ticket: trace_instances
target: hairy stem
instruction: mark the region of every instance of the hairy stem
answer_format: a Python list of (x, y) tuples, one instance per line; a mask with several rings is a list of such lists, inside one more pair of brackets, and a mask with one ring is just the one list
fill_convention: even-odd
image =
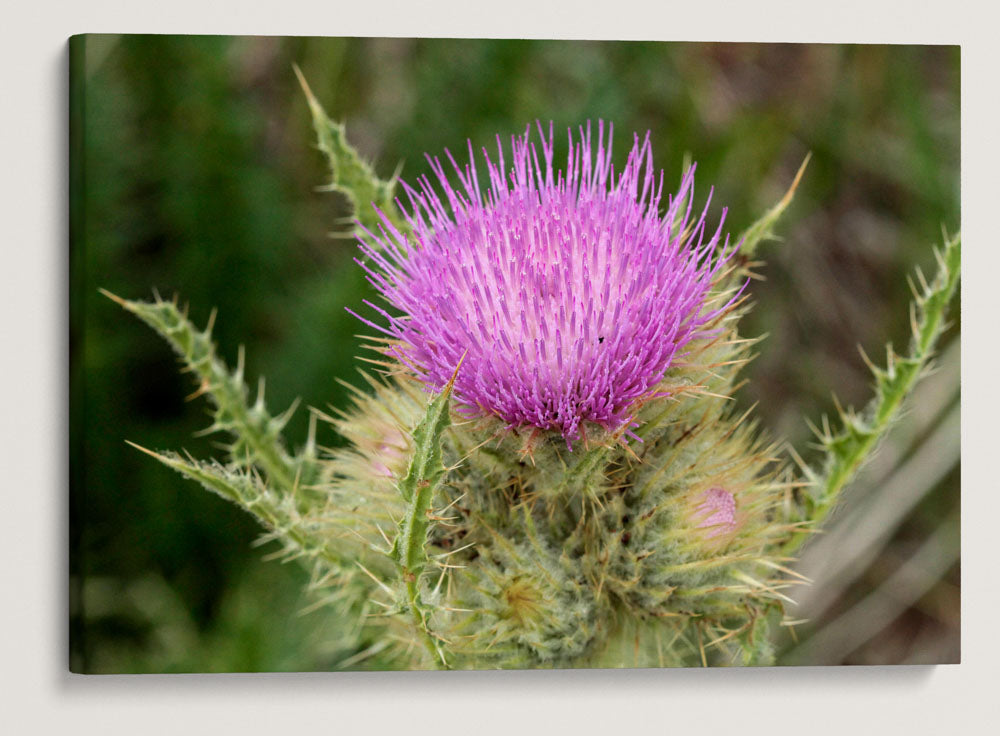
[(426, 547), (431, 502), (447, 471), (442, 462), (441, 438), (450, 423), (449, 399), (457, 372), (457, 368), (455, 374), (441, 393), (430, 402), (425, 415), (413, 433), (414, 452), (406, 475), (398, 485), (401, 496), (409, 505), (402, 521), (391, 554), (399, 565), (405, 585), (407, 601), (416, 628), (436, 667), (447, 668), (448, 664), (440, 645), (430, 630), (427, 612), (420, 593), (419, 580), (429, 560)]

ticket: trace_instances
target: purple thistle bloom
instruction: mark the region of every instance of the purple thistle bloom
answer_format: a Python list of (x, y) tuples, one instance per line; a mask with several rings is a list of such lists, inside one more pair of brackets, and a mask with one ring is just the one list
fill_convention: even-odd
[(678, 195), (668, 196), (665, 215), (659, 216), (664, 174), (654, 175), (649, 133), (641, 143), (636, 135), (624, 170), (616, 178), (611, 162), (611, 126), (606, 143), (601, 121), (594, 151), (589, 123), (575, 143), (571, 132), (565, 172), (554, 169), (552, 125), (547, 138), (540, 124), (541, 156), (528, 134), (512, 139), (513, 167), (508, 173), (499, 136), (496, 164), (484, 149), (490, 188), (481, 192), (470, 141), (470, 163), (461, 168), (446, 150), (461, 186), (453, 188), (439, 159), (427, 156), (445, 199), (424, 176), (416, 189), (403, 184), (411, 208), (403, 214), (413, 233), (408, 239), (382, 215), (384, 226), (360, 247), (375, 265), (359, 262), (383, 297), (404, 315), (396, 317), (366, 301), (388, 321), (388, 327), (361, 320), (398, 341), (389, 351), (432, 388), (440, 391), (465, 355), (453, 392), (466, 414), (497, 416), (510, 428), (528, 426), (560, 433), (568, 442), (581, 436), (588, 421), (611, 432), (628, 431), (640, 402), (670, 392), (660, 384), (665, 372), (691, 339), (704, 334), (705, 325), (726, 308), (706, 309), (706, 298), (714, 280), (735, 248), (718, 247), (723, 224), (706, 240), (706, 211), (691, 222), (694, 166), (684, 175)]

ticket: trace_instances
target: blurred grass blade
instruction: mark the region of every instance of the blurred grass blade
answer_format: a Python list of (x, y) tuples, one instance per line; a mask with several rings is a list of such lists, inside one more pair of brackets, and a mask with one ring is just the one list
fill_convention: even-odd
[[(294, 66), (295, 73), (307, 99), (319, 148), (326, 157), (330, 167), (332, 178), (328, 188), (345, 196), (351, 205), (354, 217), (367, 231), (376, 232), (381, 220), (372, 205), (376, 206), (400, 232), (407, 232), (408, 228), (395, 203), (396, 176), (387, 181), (379, 178), (372, 168), (348, 142), (344, 126), (331, 120), (315, 97), (299, 68)], [(361, 231), (356, 229), (355, 233), (360, 235)]]
[(217, 355), (211, 338), (212, 322), (203, 330), (198, 330), (173, 302), (164, 301), (157, 296), (154, 302), (129, 301), (101, 289), (103, 294), (137, 316), (165, 339), (181, 357), (187, 370), (195, 374), (199, 387), (192, 396), (207, 395), (215, 406), (214, 421), (206, 432), (223, 431), (231, 433), (235, 439), (229, 448), (232, 461), (239, 466), (256, 465), (265, 473), (269, 484), (288, 492), (294, 490), (297, 474), (296, 463), (284, 449), (281, 432), (290, 417), (290, 411), (274, 418), (265, 410), (262, 387), (253, 406), (248, 404), (248, 390), (243, 379), (242, 360), (234, 371), (230, 371)]
[[(915, 299), (911, 306), (912, 341), (907, 356), (898, 356), (888, 347), (886, 368), (882, 369), (870, 364), (875, 380), (875, 396), (860, 414), (846, 409), (839, 412), (839, 427), (834, 431), (826, 420), (818, 438), (826, 453), (820, 469), (804, 468), (809, 487), (802, 501), (800, 520), (808, 522), (814, 528), (822, 522), (835, 504), (842, 489), (872, 451), (895, 417), (903, 401), (920, 377), (932, 354), (938, 338), (946, 326), (945, 314), (959, 282), (961, 261), (961, 234), (946, 240), (942, 251), (935, 250), (939, 269), (932, 283), (927, 284), (920, 274), (920, 287), (914, 287)], [(783, 553), (790, 554), (797, 550), (810, 534), (809, 528), (795, 532), (783, 547)]]

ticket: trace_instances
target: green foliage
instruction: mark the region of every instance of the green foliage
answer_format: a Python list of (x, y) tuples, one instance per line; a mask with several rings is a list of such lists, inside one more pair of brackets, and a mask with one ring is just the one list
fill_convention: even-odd
[(913, 388), (932, 356), (939, 337), (946, 327), (945, 315), (957, 289), (961, 268), (961, 235), (957, 234), (949, 239), (946, 235), (942, 251), (934, 250), (939, 270), (930, 284), (918, 269), (919, 286), (911, 285), (915, 297), (910, 309), (912, 338), (908, 353), (904, 356), (896, 354), (888, 345), (886, 368), (880, 368), (864, 357), (875, 378), (875, 395), (860, 413), (850, 410), (839, 410), (839, 426), (835, 430), (824, 416), (823, 429), (815, 431), (826, 454), (819, 469), (802, 466), (809, 489), (802, 499), (801, 519), (809, 526), (801, 530), (785, 544), (785, 551), (792, 554), (804, 542), (810, 531), (822, 523), (836, 503), (840, 492), (875, 448), (895, 418), (904, 400)]
[(744, 232), (739, 239), (741, 257), (749, 260), (754, 256), (760, 243), (764, 240), (774, 238), (773, 227), (790, 204), (811, 157), (811, 154), (806, 156), (798, 170), (792, 183), (783, 198), (748, 228)]
[(281, 432), (295, 408), (294, 404), (282, 415), (274, 417), (267, 412), (264, 402), (264, 385), (262, 380), (254, 405), (248, 403), (248, 389), (244, 382), (242, 351), (236, 368), (231, 372), (216, 354), (212, 338), (215, 313), (204, 330), (197, 330), (175, 303), (158, 298), (152, 303), (125, 300), (103, 290), (106, 296), (137, 316), (168, 341), (181, 358), (187, 371), (192, 373), (199, 386), (191, 398), (206, 394), (215, 406), (214, 420), (204, 433), (227, 432), (235, 438), (228, 448), (230, 460), (236, 465), (247, 468), (258, 466), (263, 470), (270, 485), (285, 492), (292, 491), (302, 472), (307, 476), (306, 482), (310, 482), (314, 473), (308, 451), (302, 458), (294, 459), (285, 450)]
[(407, 227), (399, 212), (394, 200), (395, 194), (396, 176), (387, 181), (379, 179), (371, 167), (348, 142), (344, 126), (331, 120), (316, 99), (304, 77), (296, 65), (295, 71), (308, 102), (319, 149), (327, 159), (332, 177), (328, 190), (337, 192), (345, 196), (350, 203), (353, 217), (357, 219), (361, 227), (351, 231), (356, 237), (363, 234), (362, 228), (374, 232), (383, 224), (377, 212), (383, 213), (397, 229), (405, 231)]
[(446, 473), (446, 469), (442, 463), (442, 434), (450, 424), (449, 403), (455, 377), (429, 404), (426, 413), (412, 433), (413, 452), (407, 473), (397, 486), (407, 507), (390, 554), (399, 565), (406, 590), (407, 603), (416, 626), (435, 662), (447, 667), (447, 660), (439, 642), (430, 631), (428, 621), (430, 614), (420, 592), (421, 579), (429, 560), (426, 549), (430, 507), (433, 498)]

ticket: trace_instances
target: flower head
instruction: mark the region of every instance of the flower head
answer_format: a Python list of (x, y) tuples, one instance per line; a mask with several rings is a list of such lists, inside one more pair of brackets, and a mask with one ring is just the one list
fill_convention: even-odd
[(589, 421), (611, 432), (627, 431), (639, 402), (669, 392), (659, 385), (667, 368), (720, 310), (706, 308), (706, 298), (716, 276), (733, 249), (719, 248), (722, 223), (706, 238), (706, 210), (692, 220), (693, 166), (684, 176), (677, 196), (668, 196), (664, 214), (660, 214), (664, 174), (654, 174), (649, 136), (635, 139), (624, 169), (616, 177), (611, 161), (611, 133), (600, 122), (595, 145), (589, 123), (575, 142), (571, 131), (566, 169), (560, 172), (553, 166), (553, 134), (538, 126), (541, 150), (529, 140), (530, 130), (511, 140), (512, 160), (508, 171), (499, 137), (497, 162), (484, 150), (489, 186), (481, 190), (471, 146), (469, 163), (461, 168), (446, 151), (460, 186), (452, 186), (440, 161), (427, 156), (443, 197), (424, 176), (415, 188), (402, 184), (411, 205), (404, 214), (413, 236), (404, 235), (383, 216), (384, 228), (360, 246), (371, 261), (360, 262), (383, 297), (404, 315), (396, 317), (370, 303), (388, 322), (385, 326), (363, 321), (395, 339), (390, 351), (434, 390), (444, 387), (463, 358), (453, 393), (466, 413), (497, 416), (509, 427), (532, 427), (561, 433), (568, 442), (580, 436)]

